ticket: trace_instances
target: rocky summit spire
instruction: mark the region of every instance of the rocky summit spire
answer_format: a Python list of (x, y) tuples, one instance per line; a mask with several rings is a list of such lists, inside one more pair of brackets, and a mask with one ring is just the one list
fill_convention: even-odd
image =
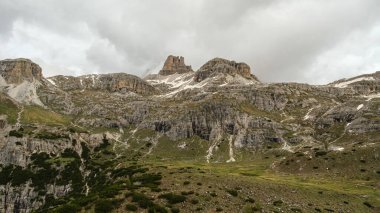
[(194, 72), (193, 71), (191, 67), (186, 65), (185, 66), (184, 57), (180, 56), (175, 56), (169, 55), (166, 60), (163, 67), (160, 71), (159, 74), (162, 75), (170, 75), (178, 73), (179, 74), (190, 72)]

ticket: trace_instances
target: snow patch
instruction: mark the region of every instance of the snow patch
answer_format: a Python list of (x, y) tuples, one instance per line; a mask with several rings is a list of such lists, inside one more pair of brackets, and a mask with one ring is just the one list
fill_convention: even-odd
[(51, 79), (47, 79), (52, 85), (56, 86), (56, 83)]
[(223, 86), (236, 84), (243, 85), (250, 85), (258, 83), (253, 80), (245, 78), (239, 75), (234, 76), (226, 74), (220, 74), (204, 80), (200, 82), (197, 82), (193, 80), (194, 73), (186, 73), (182, 74), (175, 74), (166, 76), (160, 75), (156, 75), (154, 78), (145, 80), (152, 85), (165, 84), (169, 86), (171, 91), (169, 93), (159, 96), (162, 97), (171, 97), (180, 92), (185, 90), (198, 89), (205, 87), (207, 85), (211, 85), (218, 86), (218, 83), (225, 82), (219, 86), (223, 87)]
[(233, 146), (232, 139), (233, 141), (233, 136), (231, 135), (229, 139), (229, 158), (230, 156), (229, 160), (226, 161), (227, 163), (234, 162), (236, 161), (234, 157)]
[(329, 150), (334, 151), (344, 151), (344, 147), (336, 146), (331, 146), (330, 145)]
[(280, 149), (293, 153), (294, 151), (292, 149), (292, 147), (288, 145), (287, 141), (284, 141), (283, 147)]
[(17, 118), (15, 126), (16, 128), (20, 128), (21, 126), (21, 117), (24, 110), (24, 106), (21, 106), (21, 108), (17, 115)]
[(321, 107), (321, 105), (318, 105), (318, 106), (310, 108), (305, 116), (304, 115), (304, 120), (307, 120), (311, 118), (312, 116), (309, 114), (315, 109)]
[(304, 117), (304, 120), (308, 120), (310, 118), (310, 114), (314, 108), (310, 108), (307, 113)]
[(218, 140), (215, 140), (211, 145), (207, 151), (207, 154), (206, 157), (207, 162), (208, 164), (213, 154), (213, 150), (214, 150), (218, 143)]
[(91, 75), (92, 81), (92, 85), (94, 88), (95, 84), (95, 75)]
[(375, 98), (380, 98), (380, 93), (376, 94), (373, 94), (365, 96), (361, 96), (368, 99), (366, 100), (367, 102), (370, 101)]
[(349, 85), (356, 82), (363, 81), (371, 81), (376, 80), (372, 77), (360, 77), (362, 78), (357, 78), (352, 80), (339, 83), (333, 85), (334, 87), (341, 88), (345, 88)]
[(179, 143), (178, 148), (184, 149), (187, 145), (186, 142), (184, 142), (180, 144)]
[(132, 134), (133, 136), (137, 131), (138, 129), (137, 128), (135, 129), (130, 131)]
[(364, 105), (362, 104), (361, 104), (357, 106), (357, 110), (358, 110), (362, 109)]

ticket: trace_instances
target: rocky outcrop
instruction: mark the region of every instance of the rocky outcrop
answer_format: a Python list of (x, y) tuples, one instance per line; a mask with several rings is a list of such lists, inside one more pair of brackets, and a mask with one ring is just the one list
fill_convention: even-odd
[(197, 82), (203, 81), (205, 79), (223, 73), (221, 74), (226, 74), (234, 76), (239, 75), (247, 79), (258, 80), (251, 72), (250, 67), (245, 63), (238, 63), (234, 61), (230, 61), (225, 59), (219, 58), (214, 58), (202, 66), (196, 73), (194, 79)]
[(19, 58), (21, 59), (11, 59), (1, 60), (0, 63), (0, 73), (1, 77), (3, 77), (8, 84), (19, 84), (23, 82), (23, 81), (27, 81), (32, 82), (35, 78), (36, 80), (40, 80), (43, 78), (42, 74), (42, 70), (40, 66), (28, 59), (23, 59)]
[(162, 69), (161, 69), (159, 73), (160, 75), (164, 75), (181, 74), (189, 72), (193, 72), (191, 66), (189, 66), (185, 65), (184, 58), (185, 57), (179, 56), (173, 56), (171, 55), (167, 57), (167, 58)]
[(148, 95), (157, 94), (159, 91), (145, 81), (136, 76), (123, 73), (113, 73), (115, 74), (110, 74), (88, 75), (76, 77), (70, 76), (63, 76), (61, 75), (49, 78), (47, 79), (54, 85), (65, 91), (74, 90), (102, 90), (112, 92), (126, 93), (131, 92), (143, 95)]

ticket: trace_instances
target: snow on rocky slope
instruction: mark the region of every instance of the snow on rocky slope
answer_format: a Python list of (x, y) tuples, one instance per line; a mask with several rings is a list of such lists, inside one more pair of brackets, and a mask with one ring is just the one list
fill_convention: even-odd
[(329, 84), (330, 85), (337, 88), (346, 88), (355, 83), (365, 81), (369, 82), (378, 81), (380, 80), (380, 71), (379, 71), (372, 74), (368, 74), (362, 75), (347, 79), (342, 79)]
[(183, 67), (191, 67), (185, 65), (183, 57), (176, 57), (172, 60), (173, 56), (169, 56), (162, 69), (158, 74), (149, 75), (143, 78), (153, 86), (161, 86), (166, 91), (159, 96), (166, 97), (171, 97), (180, 92), (185, 90), (198, 89), (210, 86), (224, 87), (230, 85), (252, 85), (260, 83), (255, 76), (250, 73), (250, 67), (243, 63), (236, 63), (236, 62), (218, 58), (213, 59), (209, 61), (196, 72), (189, 69), (187, 70)]

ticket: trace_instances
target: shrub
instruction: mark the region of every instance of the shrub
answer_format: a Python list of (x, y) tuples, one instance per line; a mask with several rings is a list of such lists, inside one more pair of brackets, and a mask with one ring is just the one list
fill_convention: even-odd
[(195, 205), (196, 204), (198, 204), (200, 202), (196, 199), (192, 199), (190, 202)]
[(151, 202), (150, 198), (143, 194), (139, 193), (133, 193), (132, 196), (132, 202), (137, 202), (140, 207), (145, 209), (154, 205), (152, 201)]
[(110, 210), (112, 210), (120, 205), (120, 200), (100, 200), (96, 202), (95, 207), (95, 213), (107, 213), (112, 211)]
[(173, 207), (169, 210), (171, 210), (171, 213), (178, 213), (181, 211), (177, 208)]
[(184, 196), (194, 194), (194, 191), (183, 191), (182, 190), (181, 195), (186, 195)]
[(126, 206), (126, 210), (131, 211), (137, 211), (138, 208), (136, 208), (138, 207), (132, 204), (127, 204)]
[(253, 198), (247, 197), (245, 201), (251, 203), (255, 203), (255, 200)]
[(112, 208), (113, 210), (113, 205), (111, 201), (109, 200), (102, 200), (98, 201), (95, 205), (95, 213), (105, 213), (109, 212)]
[(372, 204), (371, 204), (367, 201), (363, 202), (364, 205), (370, 208), (374, 208)]
[(256, 206), (252, 206), (248, 205), (244, 206), (243, 211), (243, 213), (252, 213), (257, 212), (262, 210), (261, 206), (258, 204), (254, 205)]
[(90, 150), (87, 146), (86, 143), (82, 142), (81, 143), (82, 151), (81, 156), (83, 159), (88, 160), (90, 156)]
[(80, 207), (76, 205), (72, 204), (68, 204), (61, 206), (57, 208), (54, 212), (59, 213), (76, 213), (80, 211)]
[(183, 185), (184, 184), (185, 185), (189, 185), (190, 183), (190, 181), (184, 181)]
[(42, 131), (38, 133), (35, 137), (41, 139), (47, 139), (54, 140), (58, 139), (63, 138), (69, 139), (69, 136), (67, 135), (60, 135), (58, 134), (45, 131)]
[(165, 193), (167, 194), (163, 194), (159, 196), (159, 198), (163, 198), (167, 200), (170, 204), (174, 204), (184, 202), (186, 199), (186, 197), (182, 195), (178, 195), (171, 193)]
[(328, 153), (325, 151), (316, 151), (315, 156), (317, 157), (326, 155)]
[(299, 208), (297, 208), (293, 207), (292, 209), (291, 207), (291, 211), (300, 213), (303, 211)]
[(100, 197), (105, 198), (112, 198), (119, 194), (119, 191), (123, 188), (119, 185), (115, 184), (113, 185), (107, 186), (103, 188), (100, 192)]
[(231, 195), (235, 197), (239, 196), (238, 195), (238, 191), (233, 189), (227, 189), (226, 191)]
[(23, 137), (23, 133), (21, 131), (13, 130), (12, 130), (9, 132), (9, 136), (17, 137), (18, 138), (22, 138)]
[(280, 206), (284, 203), (283, 202), (282, 200), (277, 200), (273, 202), (273, 205), (276, 206)]
[(149, 207), (148, 212), (149, 213), (166, 213), (169, 211), (165, 210), (167, 209), (159, 205), (155, 204), (153, 206)]
[(12, 186), (18, 186), (25, 183), (30, 179), (33, 177), (33, 173), (30, 171), (26, 169), (27, 170), (23, 170), (22, 167), (18, 166), (14, 166), (16, 167), (14, 168), (11, 176)]
[(142, 187), (143, 186), (152, 187), (154, 188), (161, 184), (160, 180), (162, 179), (162, 175), (160, 174), (150, 174), (146, 173), (144, 174), (140, 175), (142, 176), (134, 177), (132, 178), (133, 182), (141, 182)]
[(78, 159), (80, 158), (77, 152), (72, 149), (68, 148), (67, 147), (61, 155), (63, 158), (72, 158), (70, 157)]

